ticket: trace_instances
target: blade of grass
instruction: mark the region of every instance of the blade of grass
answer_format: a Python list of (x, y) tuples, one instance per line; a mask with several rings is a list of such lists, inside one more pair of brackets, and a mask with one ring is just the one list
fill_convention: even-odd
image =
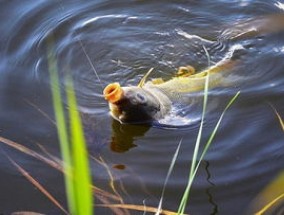
[(283, 207), (284, 199), (284, 189), (283, 185), (284, 179), (284, 171), (282, 170), (272, 181), (267, 184), (255, 198), (251, 204), (251, 205), (248, 211), (251, 214), (257, 215), (268, 214), (284, 214), (280, 212), (281, 204)]
[(0, 142), (4, 143), (8, 146), (9, 146), (19, 151), (24, 153), (25, 154), (35, 158), (58, 170), (61, 171), (63, 171), (63, 169), (61, 165), (60, 165), (56, 162), (28, 148), (20, 144), (13, 141), (0, 136)]
[(88, 155), (86, 148), (85, 140), (80, 116), (77, 110), (77, 103), (72, 80), (69, 76), (67, 78), (70, 84), (66, 89), (69, 108), (70, 127), (71, 137), (71, 145), (69, 141), (64, 110), (62, 103), (62, 99), (59, 84), (59, 79), (57, 69), (57, 65), (52, 46), (53, 45), (52, 36), (49, 36), (48, 47), (48, 60), (50, 75), (52, 94), (54, 108), (62, 155), (64, 163), (63, 162), (65, 173), (65, 183), (69, 208), (72, 214), (81, 215), (93, 215), (93, 199), (91, 183), (91, 178), (89, 170)]
[(208, 52), (208, 51), (204, 45), (202, 46), (205, 52), (207, 59), (208, 63), (208, 67), (210, 67), (211, 63), (210, 56)]
[[(240, 94), (240, 90), (229, 102), (226, 107), (222, 113), (209, 138), (203, 150), (198, 163), (197, 164), (192, 175), (189, 179), (188, 186), (187, 184), (188, 190), (189, 191), (185, 194), (189, 195), (189, 192), (195, 177), (200, 165), (203, 160), (203, 159), (207, 152), (209, 147), (211, 144), (216, 134), (222, 120), (226, 112), (229, 108), (235, 101), (239, 95)], [(180, 214), (183, 214), (185, 209), (185, 206), (181, 212), (180, 210)]]
[(42, 110), (35, 104), (27, 99), (24, 99), (25, 102), (31, 106), (41, 114), (49, 121), (54, 125), (56, 126), (56, 122), (52, 119), (51, 118), (47, 113)]
[[(119, 203), (124, 204), (124, 201), (117, 189), (115, 183), (115, 179), (111, 171), (111, 170), (104, 159), (100, 156), (99, 155), (99, 159), (95, 158), (97, 157), (91, 156), (90, 157), (104, 167), (109, 176), (110, 181), (109, 182), (110, 187), (115, 194), (119, 199)], [(121, 214), (126, 215), (130, 215), (128, 211), (124, 210)], [(122, 185), (121, 183), (121, 188), (123, 188)]]
[(274, 112), (276, 115), (279, 121), (281, 127), (284, 132), (284, 121), (276, 109), (271, 103), (270, 105), (274, 111)]
[(25, 178), (29, 181), (39, 190), (54, 204), (65, 214), (69, 214), (66, 210), (51, 194), (35, 179), (24, 169), (20, 166), (11, 158), (7, 155), (6, 155), (7, 157), (10, 161), (19, 171)]
[(72, 147), (73, 169), (73, 177), (75, 195), (77, 210), (77, 214), (84, 215), (93, 215), (93, 198), (91, 186), (91, 177), (88, 159), (88, 153), (86, 147), (85, 139), (84, 137), (81, 119), (78, 111), (77, 110), (77, 103), (75, 94), (74, 89), (73, 82), (70, 76), (68, 78), (70, 84), (67, 88), (67, 95), (69, 107), (70, 128), (71, 134)]
[(124, 203), (122, 198), (119, 193), (115, 185), (115, 179), (109, 167), (105, 161), (100, 155), (98, 160), (97, 158), (91, 156), (92, 158), (105, 168), (106, 171), (108, 175), (110, 180), (109, 181), (110, 189), (111, 187), (112, 191), (116, 194), (116, 196), (120, 197), (120, 203)]
[[(190, 170), (189, 176), (189, 182), (190, 182), (194, 172), (197, 160), (202, 133), (203, 126), (205, 115), (207, 103), (208, 96), (209, 78), (209, 73), (208, 73), (205, 79), (204, 93), (203, 102), (203, 107), (200, 125), (197, 138), (196, 141), (194, 150), (193, 157)], [(191, 183), (188, 183), (179, 206), (178, 210), (178, 214), (182, 213), (183, 214), (187, 203), (190, 189)]]
[[(58, 164), (57, 162), (56, 162), (24, 146), (11, 140), (5, 138), (0, 136), (0, 143), (3, 143), (10, 147), (15, 149), (25, 154), (35, 158), (50, 166), (63, 173), (64, 173), (63, 167), (61, 165), (62, 161), (60, 159)], [(93, 190), (98, 194), (98, 198), (99, 198), (102, 200), (108, 198), (109, 198), (116, 201), (120, 201), (120, 198), (99, 188), (94, 186), (92, 186)], [(102, 196), (101, 198), (99, 197)]]
[(199, 159), (199, 161), (196, 166), (198, 152), (199, 154), (199, 147), (202, 134), (202, 130), (204, 118), (206, 110), (208, 95), (209, 79), (209, 75), (207, 75), (206, 78), (204, 90), (204, 96), (203, 109), (202, 114), (201, 121), (197, 138), (193, 155), (192, 163), (190, 171), (188, 183), (179, 206), (178, 211), (179, 214), (184, 214), (185, 208), (188, 201), (190, 189), (198, 169), (207, 151), (215, 136), (217, 131), (226, 111), (234, 102), (239, 95), (240, 93), (239, 91), (230, 101), (222, 113), (218, 121), (205, 146)]
[(146, 210), (146, 200), (144, 198), (143, 203), (143, 215), (146, 215), (147, 211)]
[(163, 199), (166, 187), (167, 184), (170, 176), (173, 170), (174, 164), (175, 166), (176, 161), (180, 148), (182, 141), (182, 139), (181, 139), (175, 152), (170, 165), (165, 181), (163, 187), (161, 197), (159, 203), (159, 207), (158, 205), (157, 212), (156, 211), (155, 215), (159, 215), (162, 211), (162, 207)]
[(201, 121), (197, 138), (194, 150), (192, 162), (190, 172), (190, 176), (191, 176), (195, 168), (200, 144), (202, 133), (204, 121), (206, 111), (208, 96), (209, 77), (209, 73), (206, 77), (205, 81), (204, 94), (203, 107)]
[[(143, 205), (139, 205), (125, 204), (102, 204), (104, 205), (99, 204), (96, 206), (101, 207), (117, 208), (130, 209), (128, 210), (142, 211), (142, 212), (146, 211), (151, 213), (155, 213), (157, 212), (157, 208)], [(161, 214), (166, 215), (178, 215), (176, 214), (178, 213), (167, 210), (163, 210), (159, 213)]]
[(51, 160), (55, 162), (59, 165), (63, 164), (62, 163), (62, 161), (57, 157), (52, 155), (44, 146), (39, 143), (36, 143), (36, 144), (49, 160)]
[(48, 58), (48, 64), (50, 76), (52, 96), (53, 101), (53, 105), (57, 127), (59, 140), (60, 144), (60, 149), (63, 160), (63, 168), (66, 174), (64, 178), (65, 182), (65, 186), (67, 197), (68, 207), (71, 213), (71, 214), (75, 214), (76, 210), (75, 198), (74, 193), (74, 188), (72, 184), (72, 171), (71, 167), (72, 165), (70, 148), (69, 147), (69, 142), (65, 117), (64, 112), (64, 107), (63, 109), (61, 94), (59, 86), (59, 80), (57, 68), (57, 64), (53, 49), (52, 48), (54, 43), (52, 35), (49, 38), (47, 46)]
[(262, 215), (272, 207), (276, 204), (282, 199), (284, 199), (284, 193), (282, 193), (282, 194), (278, 196), (266, 205), (262, 209), (255, 213), (255, 215)]
[(240, 91), (238, 91), (235, 96), (231, 99), (223, 111), (218, 121), (213, 130), (213, 131), (210, 136), (205, 146), (201, 155), (198, 163), (196, 167), (197, 170), (199, 166), (204, 157), (216, 134), (222, 120), (227, 110), (228, 110), (238, 97), (240, 95)]

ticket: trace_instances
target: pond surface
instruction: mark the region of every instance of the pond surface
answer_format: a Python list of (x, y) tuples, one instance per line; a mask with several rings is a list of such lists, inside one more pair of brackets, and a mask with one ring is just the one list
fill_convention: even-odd
[[(231, 77), (236, 83), (232, 86), (212, 89), (209, 94), (208, 106), (203, 131), (202, 146), (204, 146), (228, 101), (237, 91), (241, 91), (240, 96), (226, 114), (193, 184), (186, 212), (192, 215), (217, 214), (223, 215), (234, 214), (245, 214), (251, 206), (253, 200), (275, 176), (283, 170), (284, 158), (284, 134), (273, 108), (284, 118), (284, 29), (269, 28), (258, 34), (239, 36), (263, 21), (262, 17), (284, 13), (284, 1), (251, 0), (231, 1), (219, 0), (160, 1), (99, 1), (31, 1), (1, 1), (0, 44), (0, 136), (18, 143), (50, 158), (60, 157), (51, 96), (47, 58), (47, 46), (52, 45), (56, 56), (62, 90), (66, 84), (65, 75), (71, 73), (74, 80), (89, 150), (94, 184), (105, 191), (112, 193), (108, 171), (112, 173), (117, 191), (122, 198), (125, 204), (144, 205), (157, 207), (170, 163), (178, 144), (182, 140), (181, 148), (172, 174), (166, 187), (163, 205), (164, 209), (176, 211), (186, 185), (196, 139), (200, 123), (202, 99), (200, 101), (200, 109), (189, 110), (188, 126), (180, 128), (148, 127), (133, 125), (122, 125), (112, 119), (109, 113), (108, 105), (102, 95), (103, 87), (112, 82), (118, 82), (122, 85), (136, 85), (150, 68), (155, 68), (152, 77), (171, 78), (179, 66), (192, 65), (199, 71), (206, 68), (210, 56), (210, 62), (215, 63), (221, 59), (234, 47), (243, 46), (244, 52), (237, 67), (233, 69)], [(60, 202), (66, 207), (64, 184), (62, 174), (53, 168), (22, 152), (8, 146), (1, 141), (0, 172), (0, 214), (9, 214), (16, 211), (32, 211), (47, 214), (61, 214), (62, 212), (25, 178), (9, 160), (7, 155), (27, 171), (47, 189)], [(96, 214), (110, 214), (119, 213), (106, 208), (96, 207)], [(131, 210), (129, 214), (143, 214), (143, 212)], [(96, 198), (96, 204), (102, 203), (101, 198)], [(108, 199), (108, 203), (118, 203), (112, 199)], [(53, 43), (48, 45), (49, 38), (53, 38)]]

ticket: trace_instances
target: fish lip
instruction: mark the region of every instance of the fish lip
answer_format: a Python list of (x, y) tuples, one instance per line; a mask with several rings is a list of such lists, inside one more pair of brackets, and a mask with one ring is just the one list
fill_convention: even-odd
[(114, 103), (109, 103), (109, 107), (110, 111), (109, 112), (113, 118), (120, 122), (122, 121), (120, 120), (119, 117), (121, 114), (117, 106), (118, 105), (112, 104)]
[(118, 82), (114, 82), (114, 83), (109, 84), (104, 88), (103, 93), (105, 99), (109, 102), (115, 104), (115, 103), (123, 98), (123, 95), (124, 93), (122, 88)]
[(116, 104), (109, 103), (110, 110), (109, 112), (112, 117), (112, 118), (116, 120), (122, 124), (129, 124), (123, 119), (125, 118), (125, 114), (119, 110), (119, 109)]
[(119, 123), (124, 124), (124, 122), (120, 120), (120, 118), (115, 115), (114, 114), (111, 110), (110, 112), (109, 112), (113, 119), (117, 120)]
[(130, 121), (126, 120), (127, 118), (124, 112), (119, 110), (119, 109), (116, 104), (109, 103), (110, 112), (109, 110), (109, 112), (113, 119), (117, 120), (119, 123), (124, 124), (137, 124), (142, 125), (140, 124), (148, 125), (152, 124), (152, 123), (157, 120), (153, 118), (151, 120), (139, 121)]

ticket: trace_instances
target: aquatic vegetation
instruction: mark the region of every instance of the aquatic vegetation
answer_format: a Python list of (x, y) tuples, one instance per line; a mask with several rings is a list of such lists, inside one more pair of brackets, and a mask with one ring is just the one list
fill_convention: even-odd
[(12, 159), (8, 156), (7, 156), (8, 158), (11, 162), (19, 171), (23, 176), (27, 178), (28, 182), (29, 181), (38, 189), (55, 205), (65, 214), (69, 214), (68, 213), (66, 210), (48, 191), (35, 179), (23, 168)]
[(79, 113), (77, 110), (77, 103), (72, 80), (69, 76), (68, 78), (70, 85), (66, 89), (67, 98), (69, 107), (70, 131), (70, 138), (69, 138), (66, 123), (65, 114), (62, 102), (61, 93), (59, 89), (59, 79), (57, 71), (57, 65), (53, 50), (52, 49), (52, 41), (49, 41), (48, 48), (48, 58), (50, 75), (54, 109), (59, 137), (63, 162), (63, 166), (65, 173), (65, 182), (69, 209), (72, 214), (93, 215), (93, 197), (91, 184), (91, 176), (88, 161), (88, 157), (82, 125)]
[[(63, 163), (59, 158), (51, 159), (35, 151), (28, 148), (23, 145), (8, 139), (0, 136), (0, 142), (5, 144), (10, 147), (29, 156), (38, 160), (59, 171), (63, 173), (65, 173), (65, 171), (63, 167)], [(10, 157), (8, 155), (8, 158), (12, 163), (22, 174), (25, 177), (36, 187), (49, 199), (58, 207), (54, 200), (56, 199), (47, 189), (40, 185), (40, 182), (35, 179), (26, 171)], [(92, 185), (92, 189), (95, 194), (97, 194), (96, 196), (100, 201), (106, 205), (110, 204), (110, 201), (122, 202), (120, 197)], [(119, 214), (125, 214), (117, 208), (113, 207), (110, 206), (110, 208), (114, 213)], [(46, 153), (46, 151), (43, 147), (43, 151), (45, 151)]]
[(284, 121), (280, 114), (279, 113), (274, 106), (270, 104), (270, 105), (274, 111), (274, 112), (276, 115), (282, 130), (284, 131)]
[(189, 175), (187, 185), (181, 200), (178, 210), (178, 214), (184, 214), (185, 209), (187, 204), (190, 192), (191, 187), (199, 167), (206, 153), (214, 138), (222, 120), (225, 114), (225, 113), (234, 102), (237, 98), (239, 96), (240, 92), (237, 93), (230, 101), (225, 108), (220, 117), (204, 147), (200, 156), (198, 160), (198, 158), (200, 143), (202, 134), (204, 119), (205, 116), (208, 97), (208, 90), (209, 80), (210, 76), (208, 75), (207, 74), (204, 89), (204, 94), (203, 107), (201, 121), (197, 138), (196, 140), (194, 152)]
[(159, 215), (161, 213), (162, 209), (162, 205), (165, 191), (167, 183), (173, 170), (174, 166), (176, 162), (177, 157), (179, 152), (182, 141), (181, 139), (176, 150), (173, 157), (167, 174), (163, 187), (160, 200), (159, 203), (157, 211), (155, 214), (155, 215)]
[[(155, 207), (147, 206), (143, 205), (125, 204), (104, 204), (102, 205), (98, 205), (96, 206), (105, 207), (114, 208), (127, 209), (137, 211), (145, 212), (156, 213), (158, 212), (158, 209)], [(163, 209), (159, 211), (161, 213), (159, 214), (168, 215), (178, 215), (176, 214), (178, 213)], [(123, 214), (122, 214), (120, 215), (125, 215)]]
[(260, 192), (254, 200), (252, 204), (250, 209), (250, 213), (252, 213), (256, 215), (269, 214), (276, 214), (277, 208), (279, 206), (284, 203), (284, 189), (283, 185), (284, 177), (284, 172), (281, 172)]

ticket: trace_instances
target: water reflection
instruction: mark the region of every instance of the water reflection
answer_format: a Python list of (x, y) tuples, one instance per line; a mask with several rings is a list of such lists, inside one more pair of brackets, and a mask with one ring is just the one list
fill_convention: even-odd
[(112, 120), (112, 134), (110, 146), (111, 150), (115, 152), (122, 153), (127, 151), (132, 148), (137, 146), (132, 142), (138, 137), (143, 137), (145, 134), (150, 128), (150, 126), (144, 125), (136, 125), (122, 124), (115, 120)]
[(209, 170), (210, 163), (208, 161), (204, 161), (205, 165), (205, 169), (207, 176), (206, 181), (207, 179), (208, 184), (210, 184), (210, 186), (206, 189), (206, 193), (208, 197), (208, 201), (212, 206), (212, 210), (210, 214), (210, 215), (214, 215), (218, 214), (219, 211), (217, 203), (216, 203), (214, 198), (213, 191), (212, 193), (214, 186), (215, 188), (215, 184), (211, 181), (211, 174)]

